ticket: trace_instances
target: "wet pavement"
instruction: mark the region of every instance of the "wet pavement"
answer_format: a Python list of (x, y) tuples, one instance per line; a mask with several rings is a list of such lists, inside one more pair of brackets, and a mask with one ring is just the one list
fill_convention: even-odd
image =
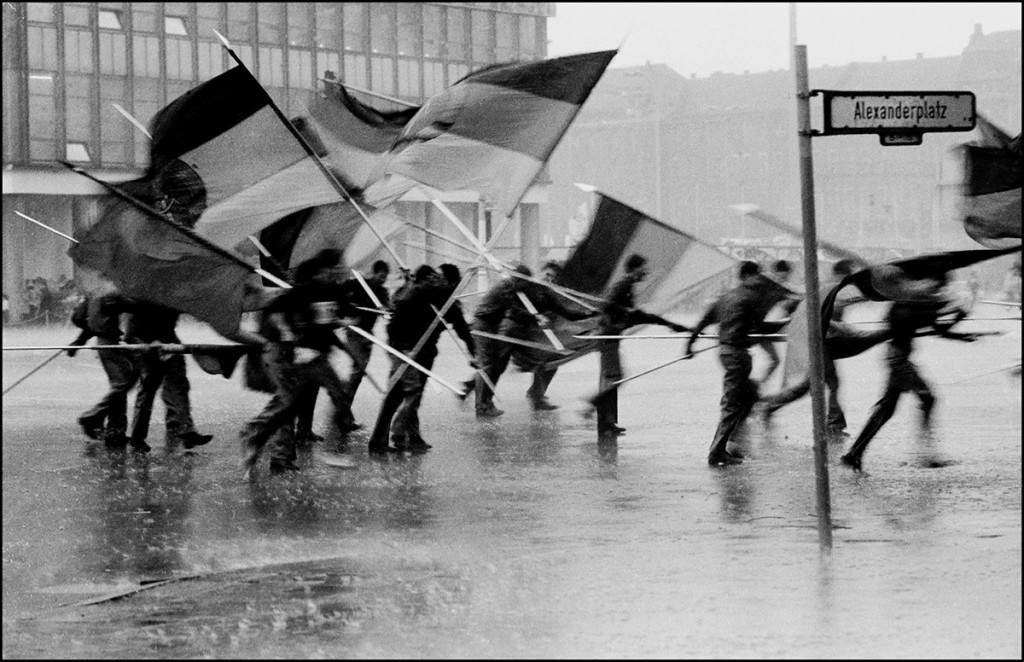
[[(74, 419), (104, 393), (107, 383), (93, 352), (59, 358), (3, 397), (3, 653), (5, 658), (345, 657), (349, 658), (894, 657), (1021, 657), (1021, 382), (1001, 373), (943, 385), (1020, 356), (1020, 323), (990, 322), (979, 326), (1013, 333), (968, 345), (931, 339), (920, 342), (920, 364), (938, 394), (937, 439), (925, 444), (916, 432), (916, 408), (908, 398), (866, 453), (864, 475), (836, 465), (841, 445), (829, 449), (835, 546), (830, 557), (818, 551), (808, 398), (780, 412), (769, 430), (751, 420), (744, 465), (724, 470), (708, 468), (704, 459), (717, 419), (721, 372), (712, 351), (628, 383), (620, 395), (620, 423), (629, 429), (616, 443), (600, 444), (578, 398), (597, 388), (596, 355), (561, 368), (549, 391), (559, 411), (531, 412), (524, 398), (529, 376), (511, 371), (498, 384), (500, 419), (479, 422), (451, 393), (428, 388), (420, 418), (432, 452), (375, 459), (365, 452), (366, 432), (356, 432), (346, 451), (352, 468), (329, 466), (337, 439), (304, 450), (298, 475), (276, 478), (263, 469), (253, 483), (241, 479), (237, 431), (268, 399), (189, 364), (196, 424), (216, 439), (197, 453), (165, 448), (160, 404), (155, 412), (148, 456), (88, 446)], [(882, 388), (881, 348), (840, 364), (850, 431), (857, 432)], [(626, 373), (642, 371), (679, 353), (680, 341), (640, 340), (625, 344)], [(34, 332), (4, 329), (4, 345), (62, 343), (76, 334), (69, 328)], [(4, 352), (4, 388), (53, 352)], [(469, 374), (460, 352), (443, 341), (437, 371), (454, 379)], [(380, 396), (365, 382), (354, 405), (357, 419), (371, 424)], [(387, 360), (376, 353), (370, 371), (383, 382)], [(185, 327), (185, 340), (211, 340), (200, 329)], [(323, 432), (327, 408), (321, 405), (316, 418)], [(927, 468), (939, 456), (951, 465)]]

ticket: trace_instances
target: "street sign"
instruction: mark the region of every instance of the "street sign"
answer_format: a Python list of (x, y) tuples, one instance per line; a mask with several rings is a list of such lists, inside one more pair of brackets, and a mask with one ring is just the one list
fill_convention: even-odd
[[(876, 133), (919, 134), (926, 132), (968, 131), (976, 127), (975, 95), (971, 92), (867, 91), (842, 91), (820, 90), (824, 99), (824, 129), (821, 135)], [(883, 144), (912, 144), (895, 138), (895, 142), (883, 142)]]

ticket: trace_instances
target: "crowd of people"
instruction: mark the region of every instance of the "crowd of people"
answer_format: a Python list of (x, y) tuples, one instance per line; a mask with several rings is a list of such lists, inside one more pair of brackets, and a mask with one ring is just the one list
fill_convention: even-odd
[(25, 305), (19, 319), (13, 319), (11, 303), (6, 291), (3, 295), (4, 306), (3, 313), (4, 324), (66, 324), (71, 313), (83, 297), (73, 280), (62, 273), (55, 284), (51, 285), (47, 278), (41, 276), (25, 279), (20, 299)]

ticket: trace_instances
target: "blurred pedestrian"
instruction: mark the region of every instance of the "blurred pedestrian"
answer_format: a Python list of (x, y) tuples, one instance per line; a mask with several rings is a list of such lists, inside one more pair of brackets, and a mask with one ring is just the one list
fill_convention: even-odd
[(727, 446), (740, 426), (749, 414), (758, 397), (758, 387), (750, 377), (752, 362), (749, 348), (756, 341), (749, 336), (754, 333), (769, 333), (779, 330), (785, 322), (766, 322), (764, 319), (768, 312), (764, 304), (769, 281), (761, 276), (759, 264), (745, 260), (739, 267), (739, 285), (727, 292), (713, 304), (691, 332), (685, 351), (686, 356), (692, 356), (695, 342), (703, 329), (716, 321), (719, 326), (719, 360), (724, 370), (720, 420), (709, 451), (708, 464), (712, 466), (725, 466), (743, 463), (740, 452), (727, 450)]
[(975, 334), (952, 332), (950, 328), (967, 314), (966, 310), (951, 311), (956, 313), (952, 323), (943, 322), (938, 318), (950, 312), (950, 300), (943, 291), (948, 282), (948, 275), (944, 272), (916, 280), (906, 279), (897, 267), (890, 267), (887, 272), (882, 272), (872, 281), (879, 292), (893, 301), (885, 319), (892, 336), (886, 347), (887, 382), (880, 400), (875, 404), (867, 421), (848, 452), (841, 457), (841, 463), (858, 471), (862, 469), (862, 458), (870, 442), (894, 413), (898, 402), (904, 392), (913, 392), (920, 404), (922, 432), (927, 436), (931, 433), (932, 414), (936, 403), (935, 396), (911, 359), (914, 347), (914, 339), (920, 329), (930, 329), (940, 336), (965, 342), (972, 342), (978, 338)]
[[(789, 320), (801, 300), (793, 295), (786, 287), (792, 277), (792, 266), (789, 261), (781, 259), (774, 262), (771, 267), (771, 280), (782, 287), (767, 286), (763, 304), (766, 309), (766, 316), (777, 309), (782, 319)], [(768, 364), (763, 375), (760, 379), (754, 380), (760, 385), (767, 384), (781, 363), (777, 345), (779, 341), (771, 339), (760, 339), (755, 343), (768, 356)]]
[[(623, 276), (613, 285), (606, 301), (603, 305), (597, 335), (610, 336), (619, 336), (633, 326), (652, 324), (662, 325), (680, 333), (688, 331), (688, 327), (635, 307), (635, 288), (648, 274), (646, 258), (638, 254), (631, 254), (625, 263)], [(618, 386), (614, 383), (623, 378), (623, 372), (619, 338), (599, 340), (600, 364), (599, 393), (590, 401), (596, 408), (598, 438), (606, 439), (625, 433), (625, 428), (618, 425)]]
[(270, 464), (271, 473), (298, 472), (295, 436), (291, 431), (295, 418), (315, 391), (324, 387), (331, 400), (335, 422), (341, 434), (346, 435), (357, 427), (352, 416), (348, 386), (339, 377), (330, 361), (331, 349), (339, 344), (335, 332), (342, 324), (342, 319), (352, 314), (344, 288), (337, 275), (342, 254), (335, 249), (323, 249), (313, 257), (300, 264), (295, 273), (295, 286), (282, 292), (264, 311), (264, 361), (275, 388), (274, 395), (261, 412), (244, 426), (240, 434), (243, 454), (243, 468), (249, 477), (268, 441), (275, 437)]
[[(139, 368), (134, 356), (129, 350), (96, 350), (109, 382), (110, 390), (99, 402), (81, 415), (78, 421), (86, 435), (93, 440), (102, 440), (107, 448), (124, 448), (129, 442), (127, 435), (127, 414), (128, 394), (139, 380)], [(72, 322), (83, 331), (71, 344), (75, 346), (84, 346), (89, 338), (96, 337), (98, 346), (107, 347), (119, 345), (122, 337), (121, 315), (132, 310), (134, 303), (116, 292), (83, 299), (72, 315)], [(149, 445), (133, 443), (133, 447), (142, 451), (149, 450)], [(74, 356), (78, 349), (68, 349), (67, 356)]]

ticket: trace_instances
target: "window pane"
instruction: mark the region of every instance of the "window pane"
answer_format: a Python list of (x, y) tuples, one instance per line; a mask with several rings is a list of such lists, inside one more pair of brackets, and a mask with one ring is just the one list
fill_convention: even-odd
[(365, 52), (367, 48), (366, 43), (366, 3), (343, 3), (343, 24), (345, 49)]
[(423, 97), (429, 97), (441, 92), (444, 88), (444, 65), (440, 62), (425, 61), (424, 64), (424, 74)]
[(57, 70), (56, 30), (52, 28), (29, 26), (28, 31), (29, 67), (35, 69)]
[(53, 160), (56, 156), (55, 138), (56, 130), (56, 119), (53, 76), (47, 74), (30, 74), (28, 82), (29, 102), (29, 122), (30, 160)]
[(488, 63), (492, 62), (494, 57), (491, 24), (491, 14), (483, 11), (471, 11), (471, 20), (472, 54), (473, 62)]
[(91, 138), (92, 118), (91, 89), (91, 77), (68, 75), (66, 79), (65, 95), (66, 133), (68, 141), (88, 142)]
[(496, 27), (496, 44), (495, 48), (497, 61), (504, 62), (515, 60), (518, 56), (518, 17), (513, 14), (499, 13), (495, 15)]
[(265, 86), (284, 87), (283, 54), (283, 50), (280, 48), (260, 47), (260, 54), (259, 79)]
[[(312, 89), (315, 87), (312, 66), (312, 52), (307, 50), (290, 49), (289, 54), (289, 87), (296, 88)], [(341, 72), (335, 71), (336, 76)]]
[(136, 32), (156, 32), (156, 3), (131, 3), (132, 15), (132, 29)]
[(135, 75), (142, 77), (156, 78), (160, 76), (159, 64), (158, 41), (155, 36), (135, 35), (133, 42), (133, 59)]
[(443, 57), (442, 51), (444, 39), (443, 32), (442, 15), (442, 11), (440, 7), (433, 5), (423, 5), (423, 54), (427, 57)]
[(247, 41), (251, 41), (253, 24), (252, 7), (250, 3), (229, 2), (227, 5), (228, 10), (227, 14), (228, 22), (228, 38), (233, 39)]
[(127, 150), (130, 131), (136, 131), (120, 113), (112, 112), (112, 104), (116, 103), (124, 108), (129, 105), (124, 97), (126, 85), (122, 79), (100, 78), (101, 117), (100, 128), (101, 132), (100, 155), (101, 162), (105, 164), (126, 164), (128, 155)]
[(215, 43), (200, 41), (197, 48), (199, 75), (200, 81), (205, 81), (216, 76), (224, 71), (223, 62), (223, 49), (219, 42)]
[(93, 71), (92, 44), (92, 32), (77, 30), (66, 30), (65, 35), (65, 64), (67, 71), (87, 73)]
[(89, 26), (89, 14), (88, 5), (84, 3), (62, 3), (64, 10), (64, 23), (68, 26)]
[(421, 5), (414, 3), (399, 3), (397, 7), (398, 17), (398, 49), (400, 55), (417, 56), (422, 55), (422, 24)]
[(342, 38), (341, 9), (338, 3), (316, 3), (316, 41), (319, 48), (338, 51), (342, 50)]
[(100, 72), (106, 74), (123, 75), (127, 74), (126, 47), (126, 38), (124, 34), (108, 33), (99, 33)]
[(224, 32), (220, 20), (220, 3), (204, 2), (197, 3), (198, 21), (197, 35), (202, 38), (215, 38), (214, 30)]
[(393, 95), (395, 91), (394, 62), (393, 58), (381, 57), (373, 57), (371, 60), (371, 89), (379, 93)]
[(345, 68), (343, 81), (348, 84), (364, 88), (368, 87), (367, 66), (367, 60), (364, 55), (346, 54), (344, 58)]
[(167, 71), (167, 77), (182, 80), (193, 80), (192, 57), (192, 45), (190, 41), (179, 39), (167, 39), (166, 49)]
[(449, 7), (447, 10), (447, 36), (448, 54), (449, 58), (459, 60), (468, 60), (468, 41), (466, 33), (467, 27), (467, 10)]
[(66, 145), (66, 160), (73, 162), (91, 162), (91, 158), (86, 142), (73, 142), (69, 141)]
[(420, 73), (421, 65), (420, 61), (416, 60), (399, 59), (398, 64), (398, 95), (403, 98), (410, 99), (419, 99), (421, 94), (421, 71)]
[(288, 36), (289, 44), (295, 46), (308, 46), (312, 40), (312, 33), (310, 15), (310, 9), (308, 3), (291, 3), (287, 6), (288, 26)]
[(184, 18), (177, 16), (165, 16), (165, 34), (172, 35), (187, 36), (188, 32), (186, 28), (186, 23)]
[(26, 3), (27, 17), (28, 21), (54, 23), (54, 3), (35, 2)]
[(393, 13), (393, 5), (386, 3), (371, 3), (370, 7), (371, 27), (371, 52), (385, 54), (392, 54), (396, 51), (395, 21)]
[(274, 2), (262, 2), (257, 4), (258, 38), (260, 43), (271, 44), (279, 44), (283, 36), (284, 20), (284, 9), (282, 3)]
[(121, 30), (122, 28), (120, 11), (100, 10), (98, 14), (98, 26), (102, 29)]

